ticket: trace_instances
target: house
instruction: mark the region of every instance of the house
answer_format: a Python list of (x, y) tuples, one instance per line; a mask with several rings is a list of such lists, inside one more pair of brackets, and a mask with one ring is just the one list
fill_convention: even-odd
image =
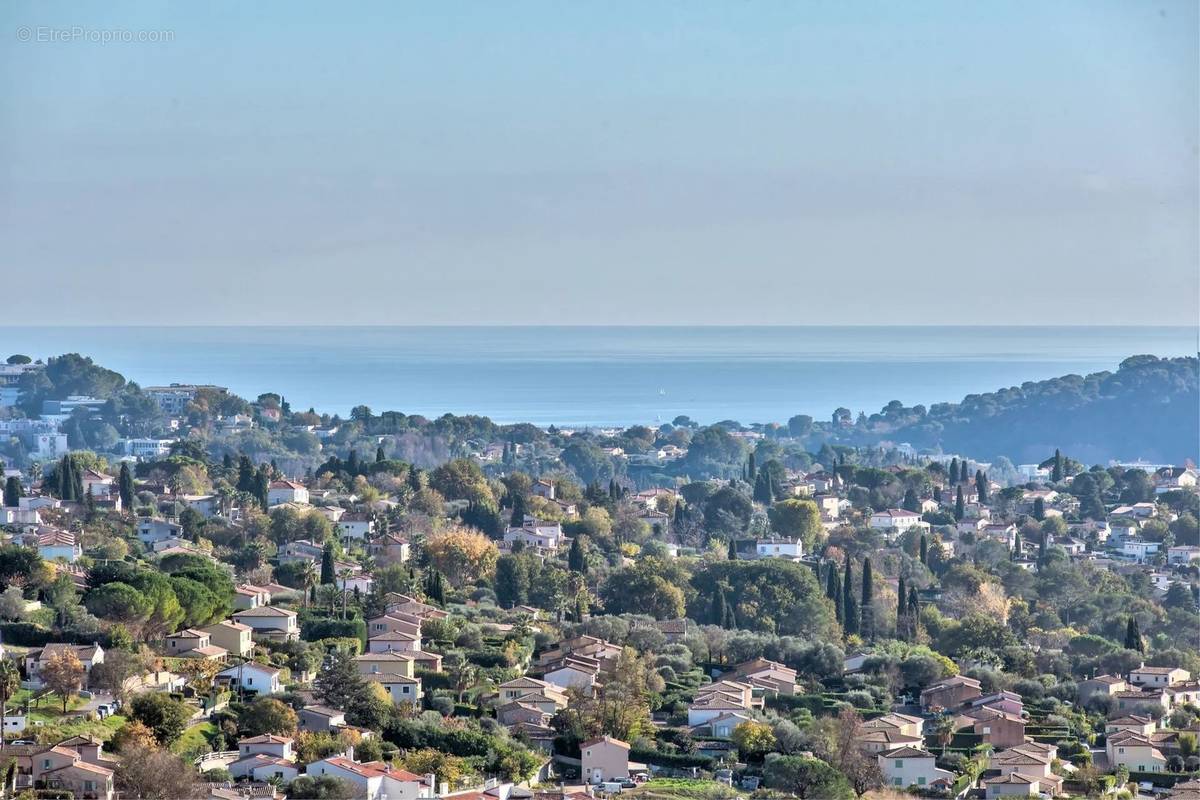
[(1200, 562), (1200, 547), (1188, 545), (1176, 545), (1168, 548), (1167, 563), (1174, 566), (1187, 565), (1196, 562)]
[(1190, 671), (1177, 667), (1147, 666), (1143, 664), (1129, 673), (1129, 683), (1145, 688), (1167, 687), (1188, 682), (1191, 678)]
[(543, 678), (548, 682), (558, 687), (588, 689), (594, 685), (600, 671), (600, 665), (597, 660), (582, 656), (565, 656), (562, 660), (548, 668), (543, 674)]
[(1041, 791), (1053, 796), (1061, 795), (1063, 779), (1053, 772), (1053, 765), (1057, 758), (1057, 746), (1032, 741), (992, 754), (990, 768), (999, 770), (1001, 777), (1016, 773), (1026, 777), (1038, 779)]
[(983, 779), (983, 783), (987, 800), (994, 798), (1019, 796), (1024, 797), (1041, 795), (1043, 791), (1040, 779), (1017, 772), (1012, 772), (1006, 775)]
[(298, 766), (291, 760), (260, 753), (241, 757), (229, 764), (228, 769), (230, 773), (235, 779), (242, 778), (258, 782), (272, 782), (287, 783), (296, 778), (300, 773)]
[(342, 539), (364, 541), (374, 532), (374, 521), (370, 514), (360, 512), (346, 513), (337, 521), (336, 525)]
[(797, 671), (777, 662), (762, 658), (757, 658), (736, 666), (731, 675), (741, 682), (749, 683), (753, 688), (755, 697), (761, 697), (770, 694), (796, 695)]
[(370, 681), (379, 684), (386, 690), (394, 705), (401, 706), (410, 704), (419, 705), (423, 694), (420, 679), (392, 673), (380, 673), (364, 676)]
[(1105, 726), (1106, 737), (1119, 733), (1128, 732), (1138, 733), (1148, 737), (1152, 735), (1157, 728), (1157, 724), (1154, 718), (1140, 715), (1127, 715), (1106, 721)]
[(597, 784), (608, 781), (625, 779), (629, 777), (629, 759), (630, 745), (620, 740), (607, 736), (583, 742), (581, 746), (581, 773), (584, 784)]
[(967, 704), (969, 709), (990, 708), (1021, 716), (1024, 710), (1022, 696), (1009, 691), (1001, 691), (969, 700)]
[(357, 787), (356, 797), (368, 800), (416, 800), (420, 798), (432, 798), (438, 796), (435, 777), (431, 775), (420, 776), (391, 766), (383, 762), (356, 762), (351, 752), (344, 756), (329, 757), (309, 763), (305, 769), (305, 774), (313, 776), (328, 775), (349, 781)]
[(881, 728), (863, 730), (858, 738), (857, 742), (861, 750), (868, 754), (878, 754), (904, 747), (924, 748), (924, 737), (919, 735), (915, 736), (905, 733), (897, 728)]
[(731, 738), (737, 726), (753, 719), (748, 713), (740, 712), (727, 712), (712, 718), (693, 729), (691, 733), (725, 739)]
[(104, 650), (97, 642), (90, 645), (74, 645), (62, 643), (50, 643), (40, 649), (31, 651), (25, 656), (25, 670), (29, 680), (36, 688), (40, 688), (42, 684), (40, 674), (41, 670), (50, 659), (68, 652), (73, 652), (83, 666), (85, 674), (82, 684), (85, 688), (88, 684), (88, 676), (94, 665), (104, 662)]
[(280, 680), (281, 670), (252, 662), (245, 662), (227, 668), (217, 673), (216, 678), (218, 682), (246, 693), (262, 695), (276, 694), (282, 691), (282, 684)]
[(1106, 749), (1110, 768), (1125, 766), (1131, 771), (1146, 772), (1166, 772), (1166, 758), (1155, 745), (1150, 736), (1130, 731), (1122, 731), (1106, 738)]
[(407, 678), (413, 678), (415, 673), (415, 663), (413, 658), (409, 655), (393, 651), (378, 653), (367, 653), (354, 657), (360, 674), (367, 678), (380, 675), (394, 675)]
[(80, 475), (85, 495), (90, 494), (95, 499), (107, 498), (115, 493), (115, 477), (93, 470), (87, 469)]
[(1161, 546), (1161, 542), (1150, 540), (1145, 540), (1138, 538), (1126, 538), (1121, 542), (1120, 553), (1125, 556), (1132, 559), (1138, 563), (1143, 563), (1151, 556), (1158, 553)]
[(510, 548), (515, 543), (519, 542), (526, 546), (544, 550), (557, 550), (564, 541), (562, 530), (560, 523), (542, 521), (530, 516), (526, 515), (520, 527), (509, 527), (504, 534), (503, 541)]
[(1127, 691), (1130, 687), (1124, 679), (1114, 675), (1102, 675), (1081, 681), (1077, 685), (1078, 694), (1080, 702), (1084, 702), (1090, 697), (1094, 695), (1112, 696), (1118, 692)]
[(410, 545), (407, 539), (388, 532), (367, 544), (366, 551), (381, 565), (387, 565), (407, 562), (410, 556)]
[(980, 682), (962, 675), (958, 675), (940, 681), (922, 691), (920, 697), (921, 707), (927, 710), (941, 708), (956, 708), (970, 700), (982, 695)]
[(234, 621), (250, 627), (253, 639), (270, 641), (294, 641), (299, 639), (299, 629), (296, 612), (271, 606), (264, 606), (235, 612), (232, 616)]
[(879, 754), (877, 760), (886, 785), (902, 790), (912, 786), (923, 788), (939, 785), (946, 786), (952, 785), (956, 777), (954, 773), (937, 768), (935, 764), (936, 758), (932, 753), (915, 747), (907, 746)]
[(47, 528), (39, 532), (37, 539), (37, 551), (43, 560), (52, 561), (59, 559), (72, 563), (82, 556), (82, 548), (73, 532), (59, 529)]
[(531, 488), (533, 494), (548, 500), (556, 500), (556, 487), (553, 481), (540, 479), (535, 482)]
[(295, 503), (303, 505), (309, 504), (309, 493), (307, 488), (301, 484), (288, 480), (278, 480), (270, 483), (268, 490), (267, 503), (269, 508), (286, 503)]
[(264, 754), (287, 760), (294, 760), (294, 755), (292, 748), (293, 738), (271, 734), (265, 734), (239, 740), (237, 749), (241, 756), (257, 754)]
[(227, 655), (227, 651), (223, 648), (212, 644), (210, 634), (204, 631), (189, 628), (166, 637), (166, 648), (168, 656), (208, 659), (213, 660), (222, 659)]
[(137, 535), (142, 544), (149, 547), (160, 541), (172, 539), (183, 539), (182, 525), (160, 518), (147, 518), (139, 520), (137, 527)]
[(297, 714), (298, 721), (297, 726), (299, 730), (312, 732), (335, 731), (346, 726), (345, 712), (322, 705), (308, 705), (301, 709)]
[(870, 528), (894, 536), (902, 533), (912, 528), (919, 528), (923, 530), (930, 530), (930, 525), (922, 520), (921, 514), (903, 509), (890, 509), (873, 513), (870, 519)]
[(269, 591), (259, 586), (248, 584), (243, 584), (235, 587), (234, 602), (234, 608), (238, 610), (247, 610), (269, 605), (271, 601), (271, 595)]
[(43, 786), (48, 790), (60, 792), (70, 792), (73, 797), (79, 800), (112, 800), (114, 793), (113, 770), (87, 761), (78, 750), (66, 746), (57, 745), (31, 756), (31, 775), (35, 786)]
[(758, 539), (755, 543), (757, 558), (782, 558), (793, 561), (800, 561), (803, 555), (803, 543), (800, 537), (793, 538), (787, 537), (773, 537), (764, 539)]
[(247, 658), (252, 654), (254, 646), (252, 639), (252, 627), (233, 621), (227, 620), (200, 629), (209, 636), (212, 645), (225, 649), (228, 653), (241, 658)]
[(1147, 686), (1140, 690), (1136, 689), (1114, 693), (1112, 696), (1115, 701), (1114, 710), (1118, 712), (1135, 712), (1141, 710), (1147, 710), (1155, 706), (1161, 707), (1165, 711), (1170, 710), (1170, 699), (1166, 688), (1160, 687), (1156, 689)]
[(392, 631), (379, 634), (368, 639), (368, 653), (381, 653), (393, 651), (400, 652), (418, 652), (421, 648), (421, 638), (419, 634), (413, 634), (400, 631)]
[(920, 740), (923, 733), (924, 720), (922, 718), (899, 713), (891, 712), (866, 721), (862, 725), (863, 731), (886, 730), (893, 730), (905, 736)]
[(998, 749), (1016, 746), (1025, 742), (1025, 721), (1020, 715), (988, 707), (982, 707), (963, 714), (959, 719), (972, 729), (982, 743), (989, 744)]

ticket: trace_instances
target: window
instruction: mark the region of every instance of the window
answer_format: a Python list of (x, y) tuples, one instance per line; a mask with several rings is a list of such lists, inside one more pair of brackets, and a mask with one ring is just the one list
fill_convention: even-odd
[(894, 765), (896, 769), (902, 769), (904, 764), (903, 759), (895, 759)]
[(918, 776), (917, 781), (917, 785), (920, 786), (924, 786), (926, 783), (926, 778), (923, 776)]

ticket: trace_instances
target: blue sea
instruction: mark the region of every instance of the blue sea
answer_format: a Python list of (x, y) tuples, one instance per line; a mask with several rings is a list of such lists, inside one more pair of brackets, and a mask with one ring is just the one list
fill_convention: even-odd
[(798, 413), (825, 419), (839, 406), (872, 414), (893, 399), (908, 405), (961, 400), (964, 396), (1066, 374), (1113, 370), (1129, 355), (1194, 356), (1197, 352), (1197, 329), (1179, 327), (820, 327), (0, 327), (0, 355), (17, 352), (41, 358), (66, 352), (80, 352), (142, 384), (216, 383), (250, 399), (269, 391), (284, 395), (292, 407), (346, 415), (355, 404), (434, 417), (445, 413), (486, 415), (497, 421), (580, 427), (662, 423), (684, 414), (703, 424), (732, 418), (743, 423), (783, 421)]

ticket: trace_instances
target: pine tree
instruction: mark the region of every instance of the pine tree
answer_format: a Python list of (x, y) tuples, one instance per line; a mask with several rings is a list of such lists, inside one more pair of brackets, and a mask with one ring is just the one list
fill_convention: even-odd
[(865, 638), (873, 640), (875, 636), (875, 628), (873, 598), (873, 581), (872, 566), (869, 558), (864, 558), (862, 570), (861, 603), (861, 635)]
[(1051, 479), (1053, 483), (1058, 483), (1062, 481), (1064, 477), (1064, 469), (1063, 458), (1060, 450), (1056, 448), (1054, 456), (1054, 460), (1051, 475)]
[(906, 587), (906, 582), (902, 573), (898, 579), (897, 602), (897, 614), (896, 627), (897, 637), (903, 640), (907, 638), (907, 623), (906, 606), (907, 602)]
[(3, 497), (5, 506), (10, 507), (18, 507), (20, 498), (22, 497), (22, 486), (19, 478), (15, 476), (9, 476), (5, 483)]
[(919, 559), (922, 564), (928, 565), (928, 542), (926, 534), (922, 534), (919, 541)]
[(957, 488), (956, 500), (955, 504), (954, 517), (956, 521), (961, 521), (965, 515), (965, 502), (961, 484)]
[(119, 473), (118, 485), (119, 493), (123, 508), (127, 511), (132, 511), (134, 500), (134, 486), (131, 472), (127, 463), (123, 462)]
[(336, 577), (333, 546), (331, 542), (327, 542), (324, 546), (322, 554), (322, 558), (320, 578), (320, 584), (325, 585), (334, 584)]
[(1135, 617), (1131, 615), (1128, 619), (1124, 645), (1125, 649), (1134, 650), (1144, 655), (1144, 643), (1140, 631), (1140, 626)]
[(975, 478), (976, 488), (978, 496), (978, 500), (980, 504), (986, 504), (989, 502), (988, 495), (988, 483), (986, 475), (981, 470), (977, 470)]
[(860, 629), (860, 617), (857, 597), (854, 591), (852, 565), (848, 553), (845, 560), (842, 588), (843, 592), (843, 629), (847, 636), (858, 633)]
[(840, 577), (838, 569), (835, 563), (830, 561), (827, 576), (826, 593), (828, 598), (834, 604), (835, 616), (839, 624), (843, 624), (843, 601)]

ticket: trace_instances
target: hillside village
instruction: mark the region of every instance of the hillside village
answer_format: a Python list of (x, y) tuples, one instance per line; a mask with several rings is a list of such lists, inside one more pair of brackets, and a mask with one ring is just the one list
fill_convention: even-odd
[[(77, 356), (42, 363), (16, 356), (0, 371), (4, 543), (0, 547), (0, 691), (5, 797), (96, 797), (576, 799), (617, 794), (651, 797), (1072, 797), (1200, 797), (1200, 498), (1194, 464), (1082, 464), (1050, 445), (1038, 463), (989, 462), (890, 441), (869, 448), (843, 445), (808, 417), (773, 426), (677, 421), (653, 429), (545, 430), (462, 417), (428, 420), (358, 407), (349, 419), (292, 410), (278, 394), (247, 401), (216, 385), (140, 387)], [(853, 424), (841, 408), (827, 425)]]

